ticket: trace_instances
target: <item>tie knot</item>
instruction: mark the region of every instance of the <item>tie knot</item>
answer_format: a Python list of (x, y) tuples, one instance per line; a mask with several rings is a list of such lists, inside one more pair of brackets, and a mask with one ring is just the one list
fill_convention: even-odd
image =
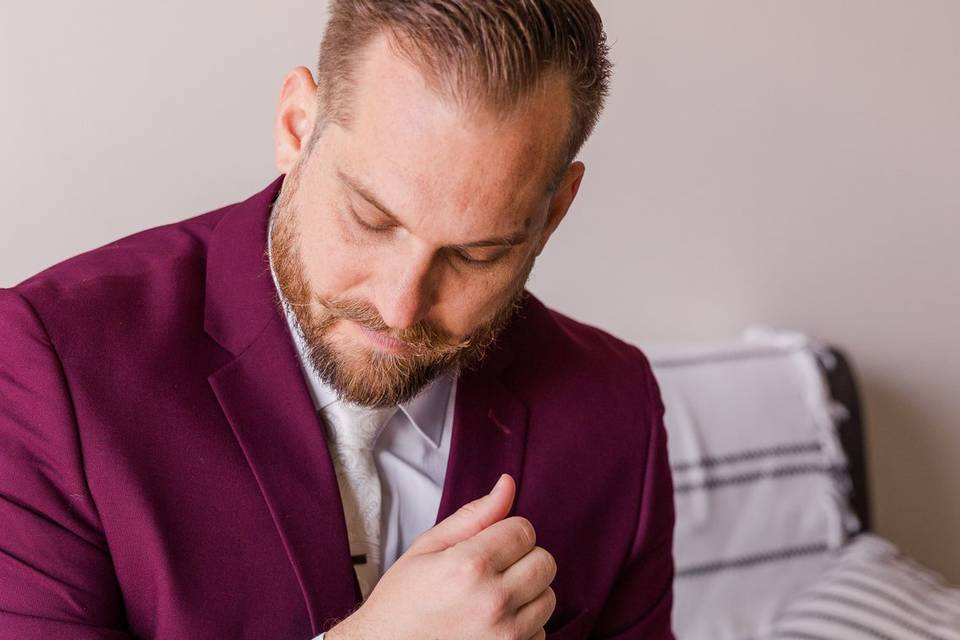
[(372, 449), (383, 427), (397, 409), (397, 406), (382, 408), (365, 407), (340, 400), (325, 407), (321, 412), (328, 427), (327, 433), (330, 440), (342, 447), (366, 450)]

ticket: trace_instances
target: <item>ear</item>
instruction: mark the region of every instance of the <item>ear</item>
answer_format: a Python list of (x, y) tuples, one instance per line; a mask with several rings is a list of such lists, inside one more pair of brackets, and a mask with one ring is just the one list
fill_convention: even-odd
[(280, 93), (274, 126), (274, 136), (276, 163), (280, 172), (286, 174), (297, 160), (313, 129), (316, 116), (316, 96), (317, 86), (310, 71), (306, 67), (300, 66), (291, 71), (285, 78)]
[(585, 166), (580, 160), (570, 164), (561, 180), (559, 185), (550, 202), (547, 217), (535, 255), (539, 256), (553, 232), (557, 227), (565, 215), (577, 194), (585, 171)]

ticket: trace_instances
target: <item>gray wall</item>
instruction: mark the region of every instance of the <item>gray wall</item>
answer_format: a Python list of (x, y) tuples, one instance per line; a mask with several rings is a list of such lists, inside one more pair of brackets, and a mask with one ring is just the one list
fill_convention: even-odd
[[(960, 397), (957, 382), (960, 261), (956, 254), (960, 194), (960, 3), (950, 0), (811, 0), (777, 3), (760, 0), (599, 1), (618, 66), (608, 111), (582, 156), (589, 167), (579, 199), (537, 266), (531, 288), (551, 305), (639, 343), (725, 340), (753, 321), (803, 331), (847, 349), (860, 373), (869, 424), (870, 460), (878, 529), (919, 559), (960, 582), (960, 511), (955, 491), (960, 485)], [(83, 3), (6, 3), (0, 10), (0, 141), (0, 190), (3, 194), (0, 285), (11, 285), (48, 264), (132, 231), (183, 218), (245, 197), (275, 178), (270, 128), (282, 74), (300, 63), (312, 67), (324, 16), (322, 2), (264, 0), (235, 4), (178, 0), (165, 3), (93, 0)]]

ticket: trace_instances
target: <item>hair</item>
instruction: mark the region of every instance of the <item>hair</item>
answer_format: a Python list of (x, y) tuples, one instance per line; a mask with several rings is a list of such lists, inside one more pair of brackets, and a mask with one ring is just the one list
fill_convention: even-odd
[(506, 114), (526, 96), (558, 71), (566, 79), (570, 94), (570, 120), (550, 182), (550, 191), (554, 190), (565, 171), (595, 127), (607, 96), (612, 66), (601, 19), (590, 0), (330, 0), (329, 18), (320, 46), (318, 61), (318, 117), (307, 147), (309, 153), (324, 127), (331, 121), (348, 127), (351, 115), (350, 94), (360, 50), (381, 32), (387, 34), (394, 50), (416, 66), (434, 91), (465, 109), (485, 108), (497, 114)]

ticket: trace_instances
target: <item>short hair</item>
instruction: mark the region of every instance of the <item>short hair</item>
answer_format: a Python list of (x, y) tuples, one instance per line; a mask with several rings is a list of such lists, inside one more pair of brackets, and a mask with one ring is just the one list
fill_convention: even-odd
[(465, 108), (484, 107), (496, 113), (508, 113), (521, 99), (555, 72), (562, 72), (570, 92), (570, 120), (548, 188), (552, 191), (595, 127), (607, 96), (612, 66), (602, 20), (590, 0), (331, 0), (328, 21), (321, 43), (318, 60), (318, 119), (306, 149), (308, 153), (328, 122), (349, 125), (351, 113), (350, 92), (359, 51), (378, 33), (387, 33), (395, 50), (416, 66), (434, 90)]

